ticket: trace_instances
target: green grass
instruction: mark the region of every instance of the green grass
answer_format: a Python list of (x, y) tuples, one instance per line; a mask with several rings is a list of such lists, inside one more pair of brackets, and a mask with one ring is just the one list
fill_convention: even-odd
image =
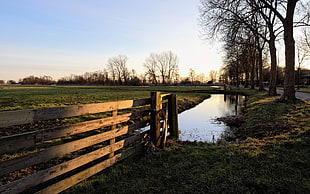
[(240, 135), (244, 137), (251, 137), (258, 138), (271, 136), (278, 135), (290, 132), (293, 130), (309, 130), (310, 116), (309, 109), (310, 111), (310, 106), (309, 102), (298, 101), (294, 104), (290, 103), (282, 103), (278, 101), (279, 97), (268, 97), (266, 93), (261, 93), (250, 99), (248, 103), (245, 115), (246, 119), (241, 129)]
[(113, 101), (132, 99), (149, 98), (150, 96), (150, 91), (161, 91), (167, 93), (176, 93), (180, 99), (187, 98), (195, 98), (207, 94), (201, 94), (201, 90), (207, 92), (215, 89), (212, 88), (199, 88), (200, 94), (194, 92), (198, 89), (194, 87), (141, 87), (119, 86), (116, 87), (112, 86), (23, 86), (17, 85), (19, 86), (2, 85), (0, 91), (0, 111), (7, 110), (30, 109), (37, 108), (61, 106), (95, 103)]
[(226, 146), (218, 146), (206, 144), (199, 145), (191, 144), (178, 144), (173, 148), (155, 153), (151, 156), (139, 156), (133, 157), (108, 169), (102, 173), (68, 190), (66, 193), (306, 193), (310, 190), (309, 148), (309, 144), (299, 143), (288, 145), (279, 145), (272, 148), (266, 148), (263, 153), (254, 155), (249, 154), (239, 147), (234, 145)]
[[(295, 104), (287, 104), (279, 103), (276, 98), (268, 98), (265, 93), (253, 93), (248, 102), (245, 121), (238, 132), (242, 132), (242, 138), (237, 138), (235, 143), (223, 144), (185, 143), (179, 142), (164, 150), (155, 152), (151, 155), (137, 155), (113, 166), (99, 174), (69, 189), (64, 193), (309, 193), (310, 187), (310, 103), (300, 101)], [(256, 135), (258, 130), (261, 135)]]

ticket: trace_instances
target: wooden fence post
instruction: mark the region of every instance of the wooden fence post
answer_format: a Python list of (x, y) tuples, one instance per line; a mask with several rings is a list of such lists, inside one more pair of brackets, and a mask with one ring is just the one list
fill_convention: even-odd
[[(112, 113), (112, 117), (116, 117), (118, 113), (118, 110), (113, 110)], [(112, 145), (115, 143), (115, 137), (109, 140), (109, 144)], [(114, 155), (114, 150), (111, 150), (111, 154), (110, 152), (109, 157), (110, 158), (114, 157), (115, 153)], [(115, 130), (116, 128), (116, 124), (113, 124), (111, 127), (111, 131)]]
[(168, 108), (169, 114), (168, 112), (169, 128), (170, 136), (174, 139), (178, 139), (178, 114), (177, 99), (176, 94), (171, 94), (168, 99)]
[(151, 109), (150, 128), (150, 134), (151, 140), (155, 146), (156, 147), (158, 147), (160, 144), (160, 117), (159, 112), (162, 108), (162, 101), (160, 92), (151, 92)]

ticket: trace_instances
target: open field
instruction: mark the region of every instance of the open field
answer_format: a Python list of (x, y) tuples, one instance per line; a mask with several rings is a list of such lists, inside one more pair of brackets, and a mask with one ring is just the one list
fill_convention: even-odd
[(218, 144), (214, 144), (179, 142), (164, 150), (159, 151), (152, 154), (140, 155), (131, 158), (110, 168), (96, 176), (70, 189), (66, 193), (192, 193), (307, 193), (310, 189), (310, 103), (301, 101), (295, 104), (286, 104), (278, 103), (276, 98), (270, 98), (264, 93), (259, 93), (251, 91), (252, 95), (249, 99), (245, 114), (246, 118), (243, 124), (237, 132), (237, 139), (233, 142), (222, 142)]
[[(2, 85), (0, 91), (0, 111), (7, 110), (27, 109), (48, 107), (63, 106), (81, 104), (85, 104), (132, 99), (149, 98), (151, 91), (160, 91), (168, 93), (176, 93), (178, 96), (178, 100), (183, 100), (184, 98), (191, 99), (199, 97), (206, 96), (208, 91), (212, 91), (216, 90), (215, 88), (205, 87), (201, 87), (197, 88), (193, 87), (148, 87), (112, 86), (40, 86)], [(201, 93), (194, 93), (197, 89)]]
[[(278, 103), (277, 97), (269, 98), (265, 92), (260, 93), (254, 90), (241, 89), (240, 92), (250, 95), (245, 112), (245, 119), (242, 125), (235, 132), (236, 136), (228, 138), (233, 141), (229, 142), (224, 140), (215, 144), (181, 142), (173, 143), (164, 150), (134, 156), (105, 170), (99, 174), (66, 191), (65, 193), (307, 193), (310, 189), (310, 103), (300, 101), (295, 104)], [(10, 87), (2, 86), (0, 93), (1, 110), (10, 110), (58, 106), (65, 106), (73, 104), (81, 104), (129, 99), (145, 98), (149, 97), (151, 91), (156, 90), (169, 93), (176, 93), (180, 103), (196, 102), (207, 97), (209, 93), (215, 92), (214, 89), (197, 87), (110, 87), (96, 86), (92, 87), (84, 86), (18, 86)], [(11, 97), (12, 103), (7, 103)]]

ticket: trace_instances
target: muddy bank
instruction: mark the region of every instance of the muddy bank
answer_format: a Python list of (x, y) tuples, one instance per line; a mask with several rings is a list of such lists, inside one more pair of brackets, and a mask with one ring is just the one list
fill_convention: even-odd
[(204, 101), (205, 99), (210, 98), (210, 94), (209, 96), (201, 97), (193, 99), (186, 99), (186, 98), (178, 100), (178, 113), (180, 113), (184, 111), (192, 108)]

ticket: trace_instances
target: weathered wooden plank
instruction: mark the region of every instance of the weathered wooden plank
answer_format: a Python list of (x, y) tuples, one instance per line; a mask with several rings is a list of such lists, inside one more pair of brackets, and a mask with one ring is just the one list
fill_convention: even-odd
[(137, 107), (141, 106), (148, 105), (151, 103), (151, 98), (147, 98), (143, 99), (137, 99), (133, 100), (133, 104), (132, 107)]
[(46, 108), (26, 110), (6, 111), (0, 112), (0, 127), (9, 127), (9, 126), (25, 124), (43, 120), (55, 119), (67, 117), (77, 116), (86, 114), (90, 114), (102, 112), (110, 111), (118, 109), (124, 109), (148, 104), (150, 101), (150, 99), (139, 99), (137, 100), (128, 100), (112, 102), (101, 103), (81, 105), (77, 105), (65, 107), (58, 107)]
[[(9, 193), (21, 192), (30, 187), (37, 185), (83, 165), (122, 148), (144, 137), (147, 131), (130, 137), (118, 142), (114, 143), (116, 137), (123, 135), (150, 121), (142, 121), (129, 126), (96, 135), (79, 140), (45, 149), (45, 150), (32, 154), (0, 163), (0, 175), (2, 175), (52, 159), (102, 142), (107, 140), (111, 140), (112, 145), (103, 148), (50, 168), (0, 187), (0, 192)], [(150, 104), (151, 99), (142, 99), (138, 100), (132, 100), (115, 102), (81, 105), (66, 107), (59, 107), (39, 109), (15, 111), (8, 111), (0, 112), (0, 127), (5, 127), (14, 125), (30, 123), (35, 121), (52, 119), (68, 117), (123, 109)], [(102, 127), (124, 122), (129, 120), (130, 114), (125, 115), (85, 122), (73, 125), (52, 128), (20, 135), (17, 137), (4, 138), (0, 143), (8, 143), (9, 138), (17, 140), (19, 138), (22, 142), (21, 147), (26, 147), (40, 141), (71, 135)], [(103, 165), (95, 165), (95, 168), (91, 167), (90, 170), (86, 170), (60, 182), (43, 190), (48, 193), (61, 191), (62, 186), (68, 188), (75, 184), (74, 181), (79, 181), (85, 179), (85, 174), (87, 175), (86, 178), (98, 172), (98, 167), (103, 170), (105, 165), (109, 166), (121, 159), (127, 157), (126, 155), (132, 154), (135, 150), (134, 148), (117, 155), (108, 159), (106, 163), (102, 162)], [(136, 147), (143, 148), (142, 143)], [(69, 187), (66, 182), (70, 181)]]
[(18, 193), (54, 178), (86, 164), (90, 162), (100, 158), (108, 154), (113, 150), (116, 151), (133, 143), (138, 140), (144, 140), (146, 133), (144, 132), (130, 137), (123, 140), (119, 141), (112, 145), (106, 146), (104, 147), (71, 160), (52, 167), (26, 177), (7, 184), (0, 187), (0, 193), (5, 192)]
[(149, 131), (146, 131), (139, 133), (131, 136), (123, 140), (121, 140), (125, 142), (125, 146), (127, 146), (139, 140), (142, 141), (144, 141), (147, 137), (149, 135)]
[(128, 131), (128, 125), (121, 128), (92, 136), (71, 142), (64, 144), (56, 146), (51, 147), (39, 152), (31, 154), (21, 157), (6, 161), (0, 163), (0, 176), (20, 169), (25, 168), (32, 165), (47, 161), (53, 158), (59, 157), (72, 152), (94, 145), (113, 138), (126, 134)]
[(143, 140), (146, 136), (147, 132), (142, 132), (144, 133), (137, 134), (123, 140), (119, 141), (112, 145), (106, 146), (94, 151), (83, 155), (71, 160), (41, 171), (26, 177), (7, 184), (0, 187), (0, 193), (7, 192), (18, 193), (30, 188), (54, 178), (86, 164), (90, 162), (100, 158), (108, 154), (113, 150), (116, 151), (133, 143), (138, 140)]
[(83, 122), (71, 125), (64, 126), (51, 128), (38, 131), (36, 131), (36, 142), (40, 142), (53, 139), (56, 138), (64, 137), (72, 135), (89, 131), (100, 128), (117, 124), (125, 122), (130, 120), (131, 113), (127, 113), (129, 114), (119, 115), (115, 116), (106, 118), (99, 119)]
[(117, 162), (123, 160), (131, 155), (136, 152), (142, 150), (143, 146), (143, 144), (139, 144), (134, 147), (114, 156), (114, 157), (110, 158), (91, 167), (72, 176), (59, 182), (52, 185), (38, 192), (38, 193), (49, 194), (58, 193), (65, 190), (82, 181), (94, 175), (111, 166)]
[(2, 186), (0, 188), (0, 193), (6, 192), (17, 193), (18, 193), (35, 186), (56, 177), (60, 175), (70, 171), (81, 166), (106, 155), (110, 153), (110, 148), (111, 150), (113, 146), (113, 149), (117, 150), (122, 148), (123, 146), (123, 142), (120, 142), (120, 143), (105, 147), (90, 153), (84, 155), (72, 160), (60, 164), (50, 168), (31, 175)]
[(22, 148), (27, 147), (34, 145), (36, 140), (36, 136), (35, 132), (29, 132), (27, 133), (19, 134), (10, 136), (2, 137), (0, 137), (0, 153), (7, 152)]
[(156, 147), (160, 145), (160, 117), (159, 112), (162, 108), (162, 103), (161, 96), (160, 92), (151, 92), (151, 114), (150, 123), (150, 134), (151, 140), (154, 144)]
[(34, 122), (35, 112), (34, 110), (19, 110), (17, 111), (6, 111), (0, 112), (0, 127), (6, 127), (14, 125), (24, 124)]
[(168, 107), (166, 107), (164, 118), (164, 120), (162, 129), (163, 129), (162, 141), (161, 143), (163, 148), (165, 149), (166, 140), (168, 131), (168, 120), (169, 114)]
[(172, 138), (177, 139), (179, 138), (178, 125), (178, 111), (177, 98), (175, 94), (173, 94), (169, 96), (168, 103), (168, 109), (169, 115), (168, 113), (169, 127), (169, 131)]
[(133, 131), (144, 127), (150, 124), (150, 119), (146, 120), (145, 120), (137, 122), (133, 124), (129, 125), (129, 130), (127, 131), (132, 132), (133, 132)]
[[(112, 115), (113, 117), (117, 115), (118, 113), (118, 111), (117, 110), (113, 110), (112, 113)], [(110, 143), (109, 141), (110, 145), (114, 144), (116, 139), (114, 138), (110, 139)], [(109, 158), (112, 158), (114, 156), (114, 152), (112, 149), (110, 155), (109, 153)], [(116, 124), (114, 124), (111, 126), (111, 130), (115, 130), (116, 128)]]
[(161, 94), (161, 96), (162, 100), (166, 100), (170, 98), (168, 97), (172, 94)]
[(11, 151), (22, 148), (32, 146), (36, 143), (57, 138), (64, 137), (84, 132), (107, 126), (114, 125), (130, 120), (131, 113), (127, 113), (129, 114), (119, 115), (112, 117), (105, 118), (88, 121), (75, 124), (57, 127), (31, 132), (24, 133), (10, 136), (0, 137), (0, 153)]

